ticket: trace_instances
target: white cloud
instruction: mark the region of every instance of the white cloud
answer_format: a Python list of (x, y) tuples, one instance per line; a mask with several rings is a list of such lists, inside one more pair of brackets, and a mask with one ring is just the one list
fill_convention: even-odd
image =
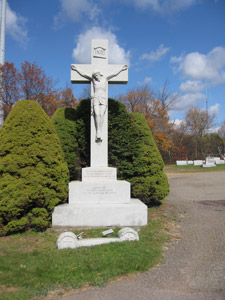
[[(225, 82), (225, 47), (214, 47), (208, 54), (204, 54), (197, 52), (193, 52), (186, 55), (182, 55), (178, 57), (172, 57), (170, 61), (171, 63), (175, 63), (176, 65), (175, 71), (181, 73), (183, 77), (187, 79), (187, 80), (181, 83), (179, 90), (180, 94), (179, 99), (173, 113), (180, 111), (184, 112), (186, 110), (192, 105), (196, 105), (200, 101), (205, 100), (206, 87), (214, 87), (221, 84)], [(209, 114), (219, 115), (220, 106), (218, 103), (209, 108)]]
[(218, 132), (220, 128), (221, 127), (214, 127), (212, 128), (213, 127), (209, 128), (208, 132), (209, 130), (209, 133), (218, 133)]
[(188, 80), (186, 81), (181, 83), (179, 90), (182, 93), (197, 93), (201, 91), (205, 88), (205, 84), (204, 84), (200, 81), (196, 81)]
[(173, 123), (175, 128), (176, 129), (180, 128), (181, 124), (185, 121), (178, 119), (174, 119)]
[(130, 64), (130, 52), (128, 51), (126, 52), (123, 48), (119, 46), (116, 35), (110, 31), (106, 31), (105, 29), (98, 27), (92, 27), (92, 28), (88, 30), (84, 33), (80, 34), (77, 39), (77, 44), (76, 48), (73, 49), (73, 59), (74, 57), (76, 63), (82, 63), (82, 64), (91, 62), (91, 40), (94, 39), (107, 39), (109, 44), (109, 63), (114, 64)]
[(177, 62), (175, 57), (171, 58), (171, 62), (176, 62), (179, 64), (176, 70), (182, 73), (186, 77), (190, 78), (192, 80), (206, 80), (214, 85), (217, 85), (225, 82), (225, 47), (216, 47), (207, 54), (202, 54), (198, 52), (194, 52), (190, 53), (185, 56), (177, 58)]
[(140, 85), (144, 85), (148, 84), (152, 82), (152, 78), (150, 77), (146, 77), (142, 82), (138, 81), (139, 86)]
[(171, 115), (175, 114), (177, 112), (182, 112), (188, 109), (190, 106), (195, 105), (196, 105), (198, 101), (205, 99), (205, 95), (201, 93), (187, 93), (183, 95), (181, 95), (179, 96), (174, 106), (173, 111), (171, 111)]
[(85, 17), (89, 19), (90, 20), (97, 20), (97, 18), (100, 12), (100, 10), (93, 0), (61, 0), (61, 9), (57, 16), (54, 17), (54, 24), (55, 28), (57, 28), (62, 27), (67, 19), (68, 19), (74, 22), (78, 22), (81, 18), (81, 17)]
[[(13, 39), (17, 41), (20, 45), (25, 46), (28, 40), (27, 31), (27, 29), (25, 25), (27, 20), (25, 18), (18, 14), (10, 8), (9, 4), (7, 2), (6, 11), (6, 33), (8, 33)], [(1, 0), (0, 1), (0, 14), (1, 12)]]
[(162, 57), (165, 56), (170, 49), (171, 48), (167, 48), (162, 44), (161, 44), (158, 49), (157, 48), (154, 52), (153, 50), (148, 54), (146, 54), (146, 53), (141, 56), (140, 59), (145, 59), (153, 62), (161, 60)]
[(209, 107), (208, 111), (210, 115), (218, 115), (220, 111), (220, 104), (216, 103), (216, 104), (210, 107)]
[(182, 55), (178, 57), (174, 56), (171, 57), (170, 60), (171, 63), (178, 63), (182, 62), (183, 59), (183, 55)]
[(195, 4), (199, 1), (197, 0), (162, 0), (164, 1), (158, 0), (132, 0), (136, 7), (137, 7), (144, 10), (149, 9), (155, 11), (159, 13), (165, 14), (169, 14), (173, 13), (186, 9)]

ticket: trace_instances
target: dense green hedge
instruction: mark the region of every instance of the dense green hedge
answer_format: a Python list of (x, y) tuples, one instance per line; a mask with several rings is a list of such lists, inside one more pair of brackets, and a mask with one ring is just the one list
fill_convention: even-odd
[[(125, 106), (116, 100), (109, 99), (109, 165), (118, 169), (118, 178), (131, 182), (132, 186), (132, 197), (138, 198), (148, 204), (152, 204), (163, 199), (169, 193), (169, 186), (167, 178), (163, 171), (164, 164), (151, 133), (150, 129), (142, 114), (128, 114)], [(76, 123), (77, 129), (77, 135), (82, 167), (87, 167), (90, 163), (90, 100), (82, 100), (77, 109)]]
[(85, 99), (87, 100), (82, 100), (79, 104), (76, 110), (76, 119), (77, 133), (77, 137), (79, 152), (81, 166), (82, 168), (91, 166), (90, 165), (90, 118), (91, 108), (90, 99)]
[(0, 131), (0, 231), (2, 235), (20, 231), (24, 231), (29, 228), (37, 230), (43, 230), (51, 224), (51, 213), (56, 205), (67, 200), (68, 186), (68, 169), (63, 157), (61, 143), (51, 122), (38, 103), (34, 101), (23, 100), (16, 103), (6, 120)]
[(120, 179), (128, 180), (131, 183), (132, 197), (137, 198), (148, 204), (153, 204), (165, 198), (169, 192), (169, 186), (167, 178), (163, 171), (164, 164), (148, 125), (143, 115), (138, 113), (134, 114), (127, 113), (125, 106), (119, 102), (109, 99), (109, 164), (118, 168), (118, 175)]
[(70, 176), (70, 181), (78, 179), (80, 174), (80, 160), (79, 156), (77, 138), (76, 117), (76, 113), (75, 109), (71, 108), (59, 108), (54, 114), (51, 119), (58, 135), (60, 139), (62, 146), (65, 160), (68, 165)]
[(133, 197), (141, 199), (143, 202), (153, 204), (163, 199), (168, 195), (169, 191), (169, 186), (167, 177), (163, 171), (164, 165), (161, 155), (157, 147), (153, 137), (150, 129), (143, 115), (141, 114), (132, 114), (131, 117), (133, 119), (135, 127), (136, 127), (137, 139), (139, 142), (139, 150), (133, 161), (134, 174), (130, 180), (132, 188), (132, 193)]

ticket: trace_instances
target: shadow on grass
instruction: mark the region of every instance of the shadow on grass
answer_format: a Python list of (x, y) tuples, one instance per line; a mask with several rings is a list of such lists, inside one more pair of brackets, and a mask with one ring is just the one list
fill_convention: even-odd
[(148, 208), (160, 207), (162, 204), (162, 202), (160, 201), (153, 201), (151, 202), (146, 204)]

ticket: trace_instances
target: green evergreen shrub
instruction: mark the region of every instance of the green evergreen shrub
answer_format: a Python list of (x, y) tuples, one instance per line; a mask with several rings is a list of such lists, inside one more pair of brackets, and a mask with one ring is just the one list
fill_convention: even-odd
[(155, 142), (150, 129), (143, 115), (136, 113), (130, 115), (133, 120), (136, 128), (137, 138), (139, 142), (139, 150), (136, 156), (135, 156), (133, 164), (134, 164), (135, 170), (134, 176), (130, 180), (132, 187), (132, 193), (133, 197), (142, 199), (141, 200), (145, 203), (153, 204), (162, 200), (168, 195), (169, 191), (169, 186), (167, 177), (163, 170), (164, 166), (163, 160)]
[(61, 143), (49, 118), (37, 102), (33, 101), (23, 100), (16, 103), (6, 120), (0, 131), (0, 220), (1, 222), (0, 227), (1, 235), (24, 231), (29, 228), (37, 230), (44, 230), (51, 222), (51, 213), (56, 205), (67, 200), (68, 186), (68, 169), (63, 157)]
[(82, 168), (91, 166), (90, 165), (90, 120), (91, 108), (90, 99), (85, 99), (80, 102), (76, 110), (76, 116), (77, 136), (78, 147), (79, 149), (80, 163)]
[(67, 162), (70, 175), (70, 181), (80, 179), (80, 161), (78, 149), (77, 137), (76, 114), (75, 108), (59, 108), (54, 114), (51, 119), (61, 142), (65, 161)]
[[(109, 137), (108, 143), (109, 151), (109, 165), (117, 168), (118, 174), (118, 179), (130, 181), (132, 189), (132, 197), (138, 198), (147, 204), (153, 204), (161, 200), (168, 195), (169, 190), (169, 186), (167, 178), (163, 171), (164, 164), (145, 118), (142, 114), (130, 114), (126, 111), (126, 107), (121, 103), (115, 100), (109, 99), (109, 120), (108, 125), (109, 129), (108, 133)], [(90, 100), (82, 100), (77, 109), (77, 125), (79, 150), (82, 158), (82, 167), (89, 166), (90, 146)]]
[(162, 158), (153, 137), (150, 129), (143, 115), (144, 114), (137, 113), (131, 114), (127, 113), (125, 106), (119, 102), (109, 99), (109, 161), (110, 165), (118, 168), (118, 175), (120, 179), (128, 180), (131, 184), (132, 197), (137, 198), (147, 204), (152, 205), (164, 199), (169, 194), (169, 186), (167, 177), (163, 171), (164, 165)]

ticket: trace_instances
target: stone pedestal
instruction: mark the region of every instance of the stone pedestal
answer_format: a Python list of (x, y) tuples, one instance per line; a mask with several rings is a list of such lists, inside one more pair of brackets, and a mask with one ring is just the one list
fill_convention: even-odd
[(119, 226), (142, 226), (147, 225), (147, 206), (137, 199), (130, 199), (130, 183), (126, 181), (122, 181), (116, 180), (116, 168), (98, 167), (90, 167), (82, 170), (82, 181), (80, 182), (74, 181), (69, 183), (69, 203), (55, 207), (52, 217), (52, 226), (73, 227), (96, 227)]

